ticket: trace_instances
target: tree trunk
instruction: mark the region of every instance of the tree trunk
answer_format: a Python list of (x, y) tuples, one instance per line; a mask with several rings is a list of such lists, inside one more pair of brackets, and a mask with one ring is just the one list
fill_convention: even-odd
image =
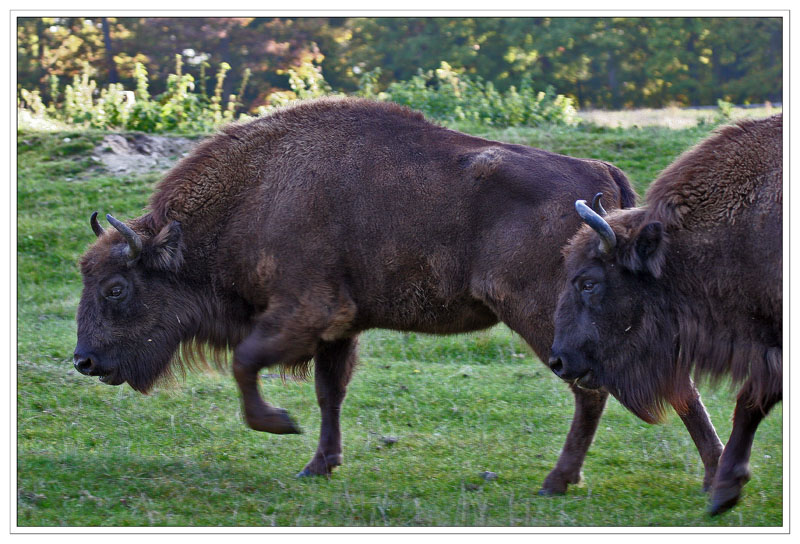
[(619, 94), (619, 87), (617, 79), (617, 71), (616, 60), (613, 54), (611, 54), (608, 59), (607, 66), (608, 84), (611, 96), (611, 104), (613, 109), (621, 109), (621, 102)]
[(106, 56), (106, 64), (107, 64), (109, 83), (118, 83), (118, 76), (113, 56), (111, 37), (109, 24), (106, 17), (101, 18)]
[(47, 86), (47, 81), (48, 71), (45, 65), (44, 54), (44, 43), (46, 26), (42, 18), (39, 18), (36, 22), (37, 44), (38, 48), (37, 53), (37, 64), (39, 71), (39, 76), (38, 80), (40, 88), (43, 93)]

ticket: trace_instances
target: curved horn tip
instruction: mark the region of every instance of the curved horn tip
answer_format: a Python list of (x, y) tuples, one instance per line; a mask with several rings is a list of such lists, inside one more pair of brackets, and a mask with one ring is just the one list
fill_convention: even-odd
[(105, 232), (102, 226), (101, 227), (97, 220), (98, 212), (96, 211), (90, 216), (90, 224), (93, 231), (98, 238)]
[(608, 214), (601, 204), (601, 199), (603, 195), (603, 192), (598, 192), (594, 197), (592, 203), (591, 208), (602, 217)]
[(607, 253), (616, 246), (616, 237), (614, 231), (606, 221), (595, 211), (588, 206), (585, 200), (576, 200), (575, 207), (577, 212), (586, 224), (587, 223), (598, 234), (601, 240), (601, 249), (603, 253)]
[(129, 259), (132, 261), (138, 257), (142, 249), (142, 242), (140, 236), (133, 231), (130, 227), (115, 218), (110, 214), (106, 214), (106, 217), (110, 224), (116, 228), (121, 233), (128, 243), (129, 247), (128, 252)]

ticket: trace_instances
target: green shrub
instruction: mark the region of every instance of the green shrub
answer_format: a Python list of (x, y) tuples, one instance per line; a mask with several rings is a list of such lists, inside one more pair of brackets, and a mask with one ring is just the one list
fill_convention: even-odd
[(480, 78), (471, 78), (454, 70), (444, 61), (436, 71), (420, 72), (409, 81), (392, 83), (386, 90), (387, 99), (421, 111), (431, 118), (446, 121), (464, 121), (496, 126), (536, 126), (542, 124), (573, 124), (577, 122), (576, 111), (570, 98), (558, 94), (550, 86), (543, 92), (534, 90), (531, 80), (526, 78), (518, 89), (512, 86), (504, 93), (497, 92), (492, 82), (485, 82)]
[(724, 123), (729, 122), (732, 118), (734, 104), (731, 103), (723, 99), (718, 99), (717, 102), (718, 109), (716, 115), (718, 123)]
[[(50, 78), (50, 103), (46, 106), (38, 91), (21, 90), (19, 99), (20, 119), (51, 119), (86, 128), (114, 128), (147, 132), (210, 132), (223, 123), (250, 117), (242, 112), (242, 99), (250, 74), (249, 70), (245, 70), (238, 93), (229, 97), (223, 105), (223, 87), (231, 65), (221, 63), (216, 74), (216, 84), (212, 96), (207, 96), (205, 89), (207, 63), (200, 67), (200, 85), (196, 90), (194, 76), (183, 72), (182, 55), (176, 55), (175, 73), (168, 75), (166, 92), (154, 97), (149, 96), (147, 69), (139, 62), (134, 67), (135, 91), (125, 90), (121, 84), (111, 84), (106, 88), (98, 89), (96, 81), (91, 78), (88, 66), (65, 87), (61, 103), (57, 79)], [(534, 126), (542, 124), (573, 124), (577, 122), (575, 109), (570, 99), (558, 94), (550, 86), (544, 91), (536, 91), (530, 79), (524, 80), (518, 89), (513, 87), (501, 94), (491, 83), (459, 73), (443, 61), (439, 69), (418, 73), (409, 80), (391, 83), (385, 91), (379, 91), (380, 67), (364, 73), (355, 95), (377, 100), (392, 101), (423, 112), (429, 118), (444, 122), (463, 122), (493, 126)], [(290, 90), (274, 92), (267, 97), (266, 104), (257, 108), (256, 113), (261, 115), (295, 101), (337, 94), (325, 80), (320, 67), (307, 62), (285, 72), (289, 77)]]

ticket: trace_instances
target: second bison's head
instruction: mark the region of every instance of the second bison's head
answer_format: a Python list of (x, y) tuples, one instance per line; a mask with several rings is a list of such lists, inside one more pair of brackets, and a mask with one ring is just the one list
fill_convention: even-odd
[(171, 359), (180, 344), (185, 325), (179, 322), (186, 301), (177, 277), (183, 261), (183, 247), (180, 223), (171, 222), (155, 233), (137, 232), (108, 214), (107, 219), (114, 228), (105, 230), (98, 224), (96, 211), (91, 218), (91, 226), (99, 240), (82, 257), (80, 264), (84, 287), (77, 313), (78, 339), (74, 354), (74, 367), (82, 374), (99, 377), (105, 384), (118, 385), (127, 382), (136, 390), (146, 392), (167, 370)]
[(676, 388), (676, 381), (688, 380), (688, 373), (680, 374), (675, 365), (677, 347), (674, 327), (668, 311), (671, 294), (666, 263), (669, 241), (661, 222), (647, 222), (645, 209), (619, 210), (606, 216), (600, 205), (587, 206), (584, 201), (577, 201), (576, 208), (590, 228), (582, 228), (565, 249), (567, 282), (560, 295), (555, 316), (555, 336), (548, 364), (556, 375), (581, 387), (606, 389), (624, 405), (645, 421), (654, 422), (661, 418), (665, 400), (680, 408), (683, 400), (675, 397), (678, 391), (688, 390), (688, 385)]

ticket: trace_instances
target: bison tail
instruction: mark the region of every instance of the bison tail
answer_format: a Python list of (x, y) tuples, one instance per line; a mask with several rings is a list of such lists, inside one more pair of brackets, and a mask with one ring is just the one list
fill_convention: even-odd
[(622, 170), (610, 163), (606, 163), (608, 169), (612, 178), (619, 188), (620, 198), (620, 208), (630, 208), (636, 206), (637, 195), (634, 190), (631, 183)]

